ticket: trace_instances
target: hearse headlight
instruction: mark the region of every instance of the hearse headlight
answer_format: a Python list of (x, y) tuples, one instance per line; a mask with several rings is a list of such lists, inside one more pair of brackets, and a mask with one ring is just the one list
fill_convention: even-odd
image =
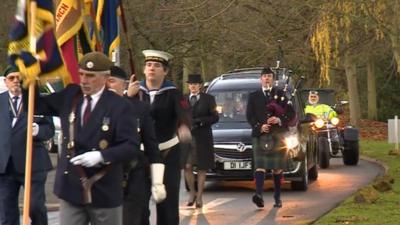
[(217, 105), (219, 106), (216, 106), (216, 110), (220, 115), (222, 113), (223, 107), (221, 105)]
[(294, 136), (291, 136), (285, 137), (285, 141), (284, 139), (287, 148), (289, 149), (293, 149), (297, 147), (299, 144), (299, 142), (298, 137), (293, 135)]

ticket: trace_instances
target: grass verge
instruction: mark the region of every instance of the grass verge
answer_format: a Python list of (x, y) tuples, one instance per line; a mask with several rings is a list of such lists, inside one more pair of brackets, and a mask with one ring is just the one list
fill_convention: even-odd
[[(360, 148), (361, 154), (375, 159), (387, 165), (389, 169), (386, 178), (391, 178), (395, 181), (389, 185), (393, 189), (382, 192), (375, 191), (374, 185), (379, 183), (383, 180), (388, 180), (380, 177), (367, 187), (362, 189), (347, 199), (341, 204), (330, 212), (322, 217), (314, 223), (319, 225), (338, 224), (385, 225), (399, 224), (400, 218), (400, 155), (389, 155), (390, 151), (394, 150), (394, 145), (381, 141), (360, 141)], [(369, 193), (376, 196), (372, 201), (368, 201), (364, 203), (358, 203), (355, 196), (364, 195), (368, 198)]]

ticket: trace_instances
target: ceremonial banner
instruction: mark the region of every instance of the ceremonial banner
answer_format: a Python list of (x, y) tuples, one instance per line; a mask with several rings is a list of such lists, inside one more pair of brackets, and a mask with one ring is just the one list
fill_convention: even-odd
[(39, 75), (41, 80), (50, 80), (57, 77), (62, 80), (64, 85), (70, 83), (71, 79), (64, 65), (62, 57), (54, 33), (54, 25), (53, 4), (51, 0), (32, 0), (32, 2), (36, 2), (37, 6), (34, 21), (35, 25), (33, 30), (28, 29), (27, 24), (28, 13), (26, 0), (19, 0), (18, 3), (17, 12), (15, 17), (16, 21), (11, 30), (9, 36), (10, 39), (8, 51), (8, 58), (10, 64), (18, 66), (25, 86), (30, 83), (36, 81)]

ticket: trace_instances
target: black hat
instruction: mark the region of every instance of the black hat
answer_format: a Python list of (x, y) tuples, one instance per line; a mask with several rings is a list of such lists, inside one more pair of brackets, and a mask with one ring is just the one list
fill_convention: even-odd
[(274, 78), (275, 76), (275, 74), (273, 70), (269, 67), (264, 67), (261, 72), (261, 75), (266, 74), (273, 74)]
[(128, 79), (128, 75), (127, 74), (121, 67), (115, 66), (111, 66), (110, 69), (110, 76), (116, 77), (121, 79), (126, 80)]
[(18, 67), (12, 65), (8, 65), (6, 69), (5, 69), (1, 75), (2, 76), (7, 77), (8, 75), (8, 74), (16, 72), (20, 72), (19, 71)]
[(203, 82), (202, 78), (200, 74), (189, 74), (188, 77), (187, 83), (195, 84), (198, 83), (200, 84), (203, 83)]
[(111, 61), (107, 56), (100, 52), (92, 52), (85, 54), (79, 62), (79, 71), (83, 73), (94, 74), (101, 74), (108, 75), (110, 72), (110, 68), (113, 64)]

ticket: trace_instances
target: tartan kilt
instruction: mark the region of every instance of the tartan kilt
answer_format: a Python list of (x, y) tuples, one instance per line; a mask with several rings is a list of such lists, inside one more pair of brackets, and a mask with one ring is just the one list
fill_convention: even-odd
[(260, 149), (258, 145), (259, 139), (258, 137), (253, 137), (252, 140), (253, 153), (254, 169), (260, 168), (269, 169), (286, 169), (290, 167), (290, 163), (288, 159), (288, 155), (285, 147), (283, 134), (284, 132), (280, 134), (275, 136), (278, 136), (274, 139), (276, 140), (274, 148), (276, 150), (271, 153), (263, 151), (261, 147)]

